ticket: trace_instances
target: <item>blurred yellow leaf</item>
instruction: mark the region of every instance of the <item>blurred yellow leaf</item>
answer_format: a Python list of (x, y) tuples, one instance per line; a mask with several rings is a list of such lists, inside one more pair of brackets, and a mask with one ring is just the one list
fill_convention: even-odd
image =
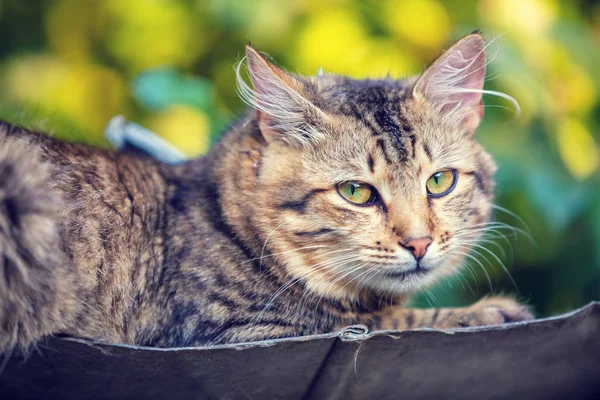
[(382, 15), (389, 30), (404, 40), (408, 40), (416, 45), (430, 49), (439, 50), (446, 42), (448, 37), (450, 26), (450, 19), (445, 9), (440, 2), (433, 0), (407, 0), (403, 1), (389, 0), (387, 2)]
[[(558, 13), (558, 3), (554, 0), (481, 0), (479, 3), (479, 14), (483, 21), (489, 26), (504, 30), (517, 31), (521, 34), (539, 34), (545, 32), (556, 18)], [(531, 38), (520, 37), (525, 42)]]
[(123, 112), (127, 91), (126, 84), (118, 74), (112, 70), (102, 66), (81, 64), (70, 67), (69, 71), (57, 92), (53, 93), (49, 100), (48, 106), (53, 106), (71, 118), (78, 126), (87, 131), (101, 134), (108, 121), (115, 115)]
[(342, 9), (325, 10), (309, 19), (305, 27), (301, 32), (295, 53), (298, 66), (303, 73), (310, 75), (315, 75), (319, 67), (323, 66), (326, 71), (338, 73), (347, 74), (349, 68), (356, 69), (354, 64), (364, 57), (365, 43), (368, 39), (363, 23), (355, 13)]
[(324, 7), (333, 8), (346, 8), (351, 6), (352, 0), (298, 0), (298, 5), (303, 8), (309, 13), (318, 14), (322, 12)]
[(558, 144), (560, 154), (565, 164), (574, 177), (580, 179), (584, 179), (588, 177), (597, 170), (600, 163), (600, 156), (597, 145), (588, 129), (581, 121), (572, 118), (562, 121), (558, 128)]
[(105, 0), (104, 5), (109, 25), (104, 36), (109, 52), (134, 72), (138, 72), (153, 67), (162, 65), (181, 66), (188, 66), (201, 54), (205, 47), (204, 37), (196, 28), (200, 26), (183, 2), (150, 0), (146, 1)]
[(51, 95), (59, 90), (61, 82), (63, 82), (68, 72), (68, 67), (64, 61), (54, 55), (41, 53), (42, 54), (30, 54), (22, 55), (9, 61), (4, 69), (3, 79), (6, 89), (6, 93), (4, 93), (9, 101), (36, 104), (47, 104)]
[(54, 56), (44, 54), (23, 56), (13, 60), (8, 66), (4, 78), (9, 101), (13, 103), (22, 102), (33, 107), (41, 107), (49, 113), (57, 113), (67, 117), (84, 131), (95, 134), (97, 138), (101, 137), (104, 128), (109, 119), (116, 114), (124, 112), (127, 93), (127, 88), (121, 77), (114, 71), (106, 67), (88, 64), (79, 64), (71, 65)]
[(394, 43), (388, 40), (371, 40), (366, 43), (365, 56), (360, 63), (355, 64), (351, 74), (356, 77), (371, 77), (376, 78), (385, 76), (389, 74), (390, 77), (401, 79), (414, 73), (417, 72), (418, 66), (414, 58), (394, 45)]
[(528, 40), (522, 40), (522, 34), (512, 32), (512, 45), (521, 49), (521, 55), (532, 69), (536, 69), (542, 71), (546, 71), (552, 68), (550, 60), (554, 60), (560, 57), (558, 53), (561, 51), (557, 43), (545, 36), (534, 36), (528, 37)]
[(189, 157), (194, 157), (204, 154), (208, 151), (209, 145), (210, 123), (207, 115), (195, 109), (185, 106), (177, 105), (169, 108), (159, 113), (152, 116), (145, 124), (149, 129), (157, 133), (177, 147)]
[(258, 1), (254, 0), (252, 4), (253, 11), (248, 28), (248, 37), (253, 41), (271, 47), (275, 45), (279, 47), (288, 43), (288, 36), (294, 27), (293, 23), (293, 19), (297, 14), (299, 10), (297, 9), (298, 5), (294, 2), (288, 2), (277, 0), (266, 0)]
[(93, 58), (94, 44), (96, 39), (99, 37), (102, 30), (102, 14), (96, 2), (87, 0), (62, 0), (53, 3), (45, 17), (47, 36), (50, 48), (55, 52), (70, 61), (79, 62), (88, 61)]
[(364, 29), (358, 16), (351, 11), (331, 10), (311, 18), (300, 36), (297, 52), (297, 64), (303, 73), (314, 75), (321, 66), (325, 72), (342, 74), (357, 78), (368, 77), (382, 77), (388, 74), (395, 77), (403, 77), (416, 70), (416, 64), (413, 58), (397, 47), (388, 39), (377, 39), (370, 37)]
[(572, 114), (586, 115), (595, 105), (597, 97), (596, 88), (592, 79), (579, 67), (569, 62), (569, 64), (565, 65), (561, 71), (550, 77), (550, 83), (557, 108), (562, 112), (566, 111)]
[[(499, 80), (502, 92), (509, 94), (517, 100), (519, 104), (520, 110), (518, 117), (518, 123), (522, 125), (526, 125), (531, 122), (532, 118), (538, 114), (540, 107), (552, 101), (552, 99), (541, 98), (540, 94), (535, 92), (529, 87), (524, 86), (523, 82), (517, 77), (506, 74), (501, 76), (501, 80)], [(486, 107), (488, 100), (487, 98), (483, 100)], [(493, 103), (498, 103), (495, 99)], [(511, 105), (510, 109), (515, 109)]]

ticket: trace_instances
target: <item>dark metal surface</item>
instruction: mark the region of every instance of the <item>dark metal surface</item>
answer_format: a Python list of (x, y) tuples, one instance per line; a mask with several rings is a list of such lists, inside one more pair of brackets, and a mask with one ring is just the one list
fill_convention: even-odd
[(353, 327), (332, 334), (208, 348), (154, 349), (131, 346), (100, 344), (78, 339), (52, 339), (25, 358), (14, 354), (0, 377), (0, 399), (129, 399), (133, 398), (162, 399), (346, 399), (443, 399), (557, 399), (600, 398), (600, 303), (594, 303), (582, 309), (564, 316), (537, 321), (490, 328), (462, 329), (447, 332), (430, 330), (367, 333), (365, 328)]

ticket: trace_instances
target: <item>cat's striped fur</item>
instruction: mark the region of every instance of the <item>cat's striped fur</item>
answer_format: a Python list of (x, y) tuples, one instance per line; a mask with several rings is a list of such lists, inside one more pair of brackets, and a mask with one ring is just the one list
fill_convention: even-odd
[[(526, 307), (509, 298), (487, 298), (468, 308), (418, 310), (401, 308), (409, 295), (455, 271), (491, 216), (494, 162), (475, 140), (474, 131), (482, 116), (481, 89), (485, 67), (484, 43), (478, 34), (471, 34), (449, 49), (421, 78), (359, 81), (332, 75), (307, 78), (287, 74), (248, 46), (247, 55), (254, 91), (240, 82), (241, 93), (255, 108), (235, 123), (207, 156), (176, 166), (162, 165), (155, 160), (62, 142), (1, 123), (0, 171), (0, 351), (15, 346), (25, 348), (46, 335), (63, 334), (109, 341), (162, 347), (218, 344), (328, 332), (358, 322), (372, 329), (406, 329), (426, 326), (447, 328), (501, 323), (532, 318)], [(374, 185), (382, 199), (376, 206), (358, 207), (343, 200), (335, 190), (335, 183), (354, 179)], [(457, 187), (448, 197), (432, 199), (424, 191), (424, 182), (434, 171), (447, 168), (458, 170)], [(410, 237), (430, 236), (433, 241), (419, 268), (427, 272), (412, 274), (416, 262), (405, 246)], [(456, 86), (454, 91), (436, 87), (443, 81)], [(462, 74), (442, 80), (444, 72)]]

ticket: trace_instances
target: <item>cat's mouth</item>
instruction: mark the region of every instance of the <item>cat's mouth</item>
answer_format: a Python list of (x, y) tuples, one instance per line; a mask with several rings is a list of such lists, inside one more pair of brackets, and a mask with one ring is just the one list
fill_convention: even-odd
[(401, 270), (399, 269), (387, 271), (385, 272), (385, 276), (389, 278), (400, 279), (405, 279), (411, 276), (422, 276), (427, 274), (430, 271), (419, 264), (416, 264), (415, 268), (408, 270), (403, 269)]

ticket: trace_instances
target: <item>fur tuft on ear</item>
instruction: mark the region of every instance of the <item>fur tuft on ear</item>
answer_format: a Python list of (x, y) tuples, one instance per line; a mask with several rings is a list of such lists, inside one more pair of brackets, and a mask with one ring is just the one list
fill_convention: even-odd
[[(236, 78), (239, 96), (246, 103), (257, 111), (257, 119), (262, 132), (267, 142), (277, 138), (292, 144), (307, 144), (323, 135), (310, 124), (311, 120), (320, 117), (322, 112), (303, 95), (303, 83), (293, 76), (270, 62), (260, 53), (249, 44), (246, 48), (246, 55), (236, 67)], [(241, 73), (244, 63), (246, 59), (249, 76), (254, 88), (250, 88), (243, 78)]]
[(417, 82), (413, 91), (414, 96), (421, 96), (439, 108), (442, 113), (449, 115), (460, 120), (465, 130), (474, 131), (482, 120), (484, 111), (482, 99), (483, 94), (495, 95), (506, 99), (515, 105), (518, 111), (518, 103), (511, 97), (502, 93), (483, 89), (486, 70), (486, 45), (480, 33), (476, 31), (458, 41), (436, 60), (425, 72)]

